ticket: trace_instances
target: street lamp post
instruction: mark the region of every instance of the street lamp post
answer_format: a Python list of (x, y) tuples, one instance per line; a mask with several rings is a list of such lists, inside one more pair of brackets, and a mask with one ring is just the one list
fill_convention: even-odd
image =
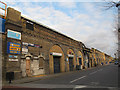
[(120, 51), (119, 53), (120, 47), (120, 43), (119, 45), (120, 41), (120, 0), (116, 5), (116, 6), (118, 9), (118, 60), (120, 60)]

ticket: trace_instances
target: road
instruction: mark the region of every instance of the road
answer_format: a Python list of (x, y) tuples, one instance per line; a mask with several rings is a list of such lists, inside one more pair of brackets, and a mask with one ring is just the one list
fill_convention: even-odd
[(109, 64), (111, 65), (107, 65), (99, 67), (92, 68), (90, 69), (77, 71), (73, 72), (60, 75), (54, 77), (50, 77), (40, 80), (36, 81), (23, 84), (17, 86), (29, 87), (32, 88), (34, 87), (35, 88), (75, 88), (73, 89), (82, 88), (107, 88), (112, 90), (114, 88), (118, 87), (118, 66), (113, 64)]

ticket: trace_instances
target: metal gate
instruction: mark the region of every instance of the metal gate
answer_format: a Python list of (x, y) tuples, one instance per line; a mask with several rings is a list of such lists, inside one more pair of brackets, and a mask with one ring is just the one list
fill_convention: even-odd
[(56, 56), (53, 57), (54, 63), (54, 73), (60, 73), (60, 57)]
[(82, 62), (82, 61), (80, 57), (79, 60), (79, 66), (81, 70)]
[(79, 60), (79, 64), (82, 65), (82, 62), (80, 57)]
[(69, 57), (69, 70), (72, 71), (73, 71), (73, 58)]

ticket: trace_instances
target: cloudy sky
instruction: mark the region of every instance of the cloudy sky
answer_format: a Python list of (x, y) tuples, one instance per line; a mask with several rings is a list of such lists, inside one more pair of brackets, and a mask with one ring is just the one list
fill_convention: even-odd
[(74, 1), (64, 2), (65, 1), (59, 2), (54, 2), (54, 0), (53, 0), (50, 2), (40, 2), (39, 0), (35, 0), (27, 2), (24, 2), (23, 0), (19, 2), (11, 2), (8, 0), (3, 1), (6, 3), (7, 3), (8, 7), (12, 7), (21, 12), (23, 16), (29, 17), (30, 18), (47, 26), (57, 31), (69, 36), (76, 40), (83, 42), (86, 46), (90, 48), (93, 47), (97, 49), (113, 56), (117, 49), (117, 40), (115, 34), (114, 28), (116, 23), (116, 16), (115, 16), (117, 11), (114, 7), (110, 10), (107, 11), (102, 7), (106, 4), (102, 2), (87, 2), (81, 1), (72, 2)]

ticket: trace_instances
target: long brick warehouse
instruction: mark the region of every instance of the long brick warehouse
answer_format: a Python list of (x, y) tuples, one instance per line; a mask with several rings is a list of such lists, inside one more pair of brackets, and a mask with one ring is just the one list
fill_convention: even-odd
[(87, 48), (84, 43), (75, 40), (70, 37), (65, 35), (42, 24), (23, 16), (21, 16), (21, 12), (9, 7), (8, 9), (7, 7), (7, 15), (5, 19), (1, 16), (2, 28), (0, 34), (2, 42), (2, 74), (3, 80), (6, 80), (6, 76), (11, 73), (15, 74), (14, 75), (14, 79), (18, 79), (31, 76), (38, 75), (45, 75), (50, 74), (67, 72), (72, 71), (85, 69), (95, 67), (95, 66), (109, 64), (113, 58), (105, 53), (93, 48)]

